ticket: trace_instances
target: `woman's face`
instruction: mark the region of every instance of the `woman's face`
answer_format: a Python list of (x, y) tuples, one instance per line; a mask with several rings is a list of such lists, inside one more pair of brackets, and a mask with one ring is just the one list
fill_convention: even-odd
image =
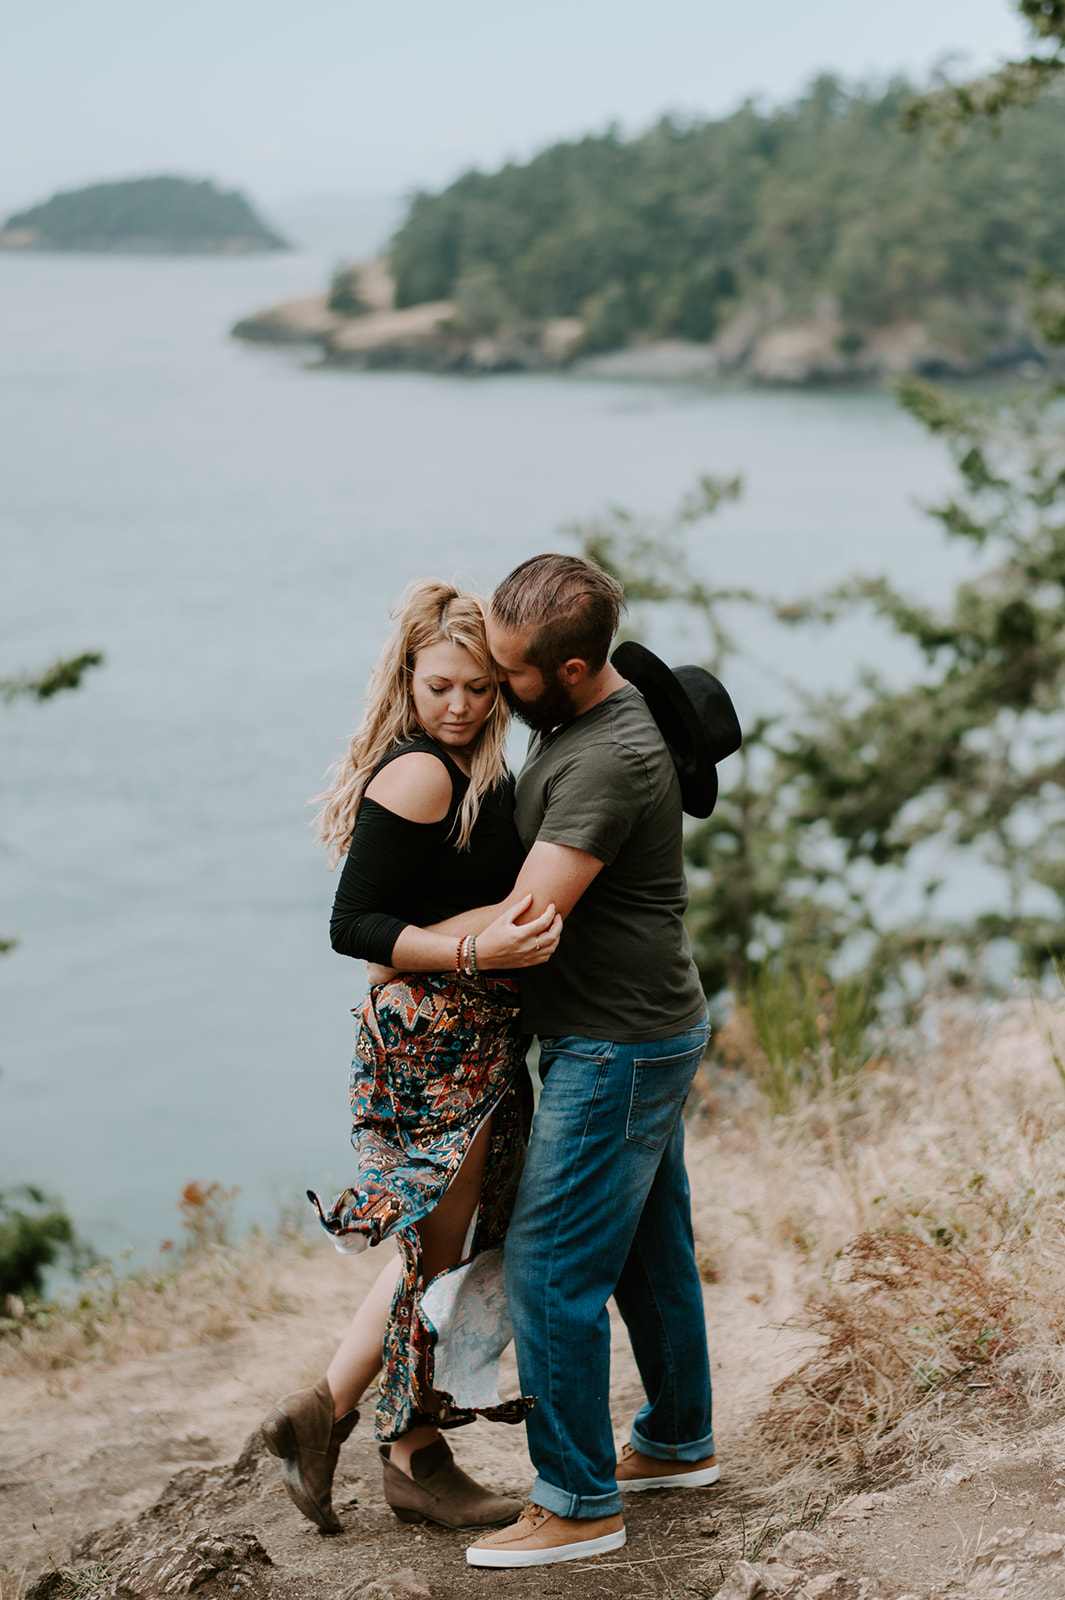
[(415, 660), (411, 683), (411, 692), (415, 713), (423, 730), (441, 745), (458, 753), (470, 750), (481, 731), (494, 703), (495, 687), (488, 672), (480, 668), (472, 655), (464, 647), (442, 641), (420, 651)]

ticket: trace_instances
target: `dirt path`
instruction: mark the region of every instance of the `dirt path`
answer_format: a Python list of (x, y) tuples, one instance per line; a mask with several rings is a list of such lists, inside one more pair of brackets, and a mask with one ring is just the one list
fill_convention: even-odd
[[(324, 1245), (309, 1258), (293, 1253), (279, 1271), (279, 1284), (294, 1311), (263, 1316), (231, 1337), (99, 1369), (84, 1365), (42, 1377), (3, 1380), (0, 1395), (3, 1430), (0, 1456), (0, 1561), (9, 1574), (3, 1600), (16, 1577), (67, 1564), (71, 1548), (93, 1531), (122, 1526), (154, 1504), (175, 1474), (222, 1468), (235, 1461), (274, 1397), (320, 1375), (350, 1315), (382, 1263), (381, 1251), (346, 1260)], [(336, 1500), (358, 1502), (340, 1511), (347, 1530), (338, 1539), (323, 1540), (301, 1519), (278, 1488), (275, 1464), (267, 1456), (246, 1486), (241, 1515), (269, 1533), (262, 1539), (282, 1569), (291, 1563), (338, 1590), (370, 1559), (370, 1545), (382, 1559), (403, 1564), (430, 1547), (435, 1571), (472, 1581), (461, 1561), (463, 1538), (397, 1524), (384, 1504), (371, 1419), (364, 1418), (342, 1454)], [(793, 1361), (798, 1339), (772, 1327), (786, 1307), (755, 1306), (739, 1289), (706, 1288), (723, 1438), (733, 1434), (764, 1396), (771, 1381)], [(455, 1449), (474, 1476), (523, 1497), (531, 1482), (523, 1429), (479, 1423), (459, 1434)], [(624, 1330), (614, 1324), (613, 1409), (619, 1438), (643, 1398)], [(517, 1392), (516, 1373), (508, 1353), (500, 1379), (503, 1393)], [(696, 1496), (705, 1515), (717, 1504), (709, 1491)]]
[[(3, 1380), (0, 1390), (0, 1600), (15, 1600), (34, 1576), (68, 1566), (80, 1571), (80, 1588), (39, 1582), (37, 1596), (78, 1594), (243, 1596), (245, 1600), (410, 1600), (520, 1592), (522, 1600), (557, 1595), (723, 1595), (742, 1600), (764, 1592), (811, 1600), (896, 1600), (903, 1595), (1062, 1600), (1065, 1582), (1065, 1428), (1019, 1437), (1008, 1407), (1001, 1411), (999, 1445), (965, 1443), (968, 1433), (953, 1434), (921, 1476), (900, 1488), (843, 1502), (814, 1532), (780, 1533), (788, 1502), (761, 1480), (758, 1441), (749, 1424), (802, 1347), (799, 1335), (779, 1328), (790, 1308), (780, 1297), (756, 1302), (741, 1285), (711, 1284), (706, 1290), (724, 1478), (716, 1489), (641, 1494), (627, 1503), (628, 1546), (602, 1560), (508, 1574), (473, 1571), (463, 1561), (466, 1536), (397, 1522), (384, 1503), (372, 1426), (362, 1421), (342, 1455), (335, 1496), (345, 1532), (325, 1540), (298, 1515), (280, 1488), (276, 1464), (253, 1444), (256, 1427), (274, 1397), (319, 1375), (347, 1319), (382, 1262), (379, 1252), (346, 1261), (325, 1247), (308, 1257), (293, 1253), (280, 1262), (277, 1277), (294, 1310), (262, 1316), (232, 1336), (98, 1370), (85, 1366), (42, 1377)], [(457, 1452), (474, 1476), (522, 1497), (531, 1482), (522, 1429), (478, 1424), (458, 1435)], [(642, 1396), (623, 1330), (614, 1325), (613, 1414), (619, 1439)], [(503, 1392), (517, 1388), (512, 1362), (503, 1375)]]

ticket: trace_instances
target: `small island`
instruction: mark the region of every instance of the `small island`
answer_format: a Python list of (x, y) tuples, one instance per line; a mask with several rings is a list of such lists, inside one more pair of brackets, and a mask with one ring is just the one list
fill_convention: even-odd
[(245, 253), (288, 249), (288, 242), (265, 224), (242, 194), (221, 189), (211, 182), (166, 175), (93, 185), (79, 190), (58, 193), (46, 202), (8, 217), (0, 232), (0, 248), (9, 250), (68, 251), (168, 254)]

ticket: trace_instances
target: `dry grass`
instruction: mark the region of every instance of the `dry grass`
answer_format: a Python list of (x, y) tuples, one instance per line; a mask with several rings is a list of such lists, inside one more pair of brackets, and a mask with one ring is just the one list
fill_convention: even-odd
[[(186, 1186), (179, 1203), (185, 1242), (179, 1249), (167, 1242), (158, 1268), (126, 1274), (107, 1261), (91, 1268), (80, 1277), (77, 1290), (52, 1303), (26, 1304), (8, 1296), (7, 1315), (0, 1317), (0, 1374), (56, 1373), (82, 1362), (107, 1365), (162, 1350), (226, 1337), (261, 1315), (290, 1309), (277, 1283), (279, 1262), (277, 1241), (256, 1230), (235, 1246), (227, 1241), (235, 1191), (192, 1183)], [(303, 1243), (295, 1231), (282, 1229), (287, 1246), (298, 1249)]]
[[(56, 1575), (55, 1586), (50, 1592), (53, 1600), (90, 1600), (105, 1593), (105, 1586), (111, 1581), (111, 1573), (107, 1566), (100, 1562), (80, 1567), (53, 1567), (52, 1572)], [(25, 1571), (16, 1574), (0, 1566), (0, 1600), (22, 1600), (26, 1590), (27, 1575)]]
[[(862, 1467), (920, 1401), (960, 1378), (1015, 1396), (1009, 1358), (1026, 1354), (1048, 1334), (1058, 1343), (1065, 1328), (1065, 1308), (1043, 1305), (987, 1254), (974, 1255), (908, 1234), (861, 1234), (846, 1249), (831, 1283), (808, 1299), (805, 1312), (809, 1325), (825, 1337), (821, 1349), (775, 1388), (773, 1402), (761, 1420), (769, 1438), (796, 1454), (819, 1453), (828, 1465), (842, 1459)], [(1061, 1377), (1053, 1360), (1055, 1381)]]
[(774, 1115), (767, 1101), (733, 1073), (708, 1079), (703, 1137), (694, 1146), (696, 1227), (707, 1275), (749, 1280), (753, 1298), (775, 1297), (783, 1316), (810, 1331), (811, 1351), (798, 1369), (779, 1383), (756, 1427), (771, 1477), (791, 1463), (821, 1464), (838, 1477), (869, 1469), (889, 1453), (921, 1454), (946, 1427), (943, 1399), (955, 1393), (1011, 1398), (1034, 1410), (1061, 1400), (1065, 1386), (1065, 1094), (1056, 1039), (1065, 1023), (1061, 1008), (1015, 1005), (985, 1011), (958, 1006), (929, 1010), (922, 1033), (898, 1039), (853, 1081), (811, 1093), (804, 1075), (789, 1113)]

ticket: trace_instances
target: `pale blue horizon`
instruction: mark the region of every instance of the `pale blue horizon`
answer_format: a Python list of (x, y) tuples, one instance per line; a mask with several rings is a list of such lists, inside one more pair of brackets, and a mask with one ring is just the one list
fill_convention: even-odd
[(59, 1), (37, 9), (0, 0), (9, 65), (0, 117), (0, 210), (5, 215), (65, 188), (164, 171), (211, 178), (244, 191), (268, 212), (317, 198), (397, 197), (418, 188), (439, 188), (470, 167), (490, 168), (617, 122), (629, 134), (668, 114), (724, 116), (748, 97), (776, 104), (792, 99), (822, 70), (853, 80), (884, 80), (899, 72), (920, 81), (951, 55), (957, 71), (983, 71), (1025, 48), (1027, 34), (1008, 0), (897, 0), (891, 10), (835, 0), (798, 7), (786, 0), (745, 7), (722, 0), (659, 0), (654, 8), (628, 0), (541, 0), (535, 8), (489, 0), (454, 0), (446, 9), (425, 0), (395, 0), (387, 9), (357, 0), (309, 0), (299, 12), (277, 0), (196, 0), (164, 12), (135, 0)]

